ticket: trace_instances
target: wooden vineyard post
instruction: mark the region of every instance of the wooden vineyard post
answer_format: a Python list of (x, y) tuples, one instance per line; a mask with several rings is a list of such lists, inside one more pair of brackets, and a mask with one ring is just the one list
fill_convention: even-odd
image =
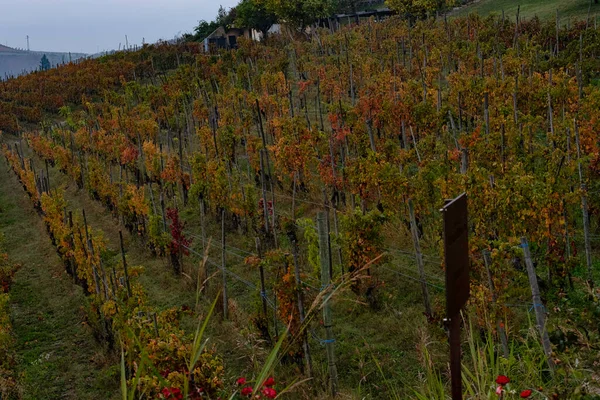
[(406, 150), (408, 149), (408, 144), (406, 132), (406, 128), (404, 119), (402, 119), (401, 124), (401, 130), (402, 144), (402, 148)]
[[(295, 276), (295, 280), (297, 291), (297, 302), (299, 314), (300, 322), (301, 326), (303, 326), (305, 318), (305, 314), (303, 302), (303, 298), (301, 281), (299, 268), (298, 253), (298, 247), (297, 243), (294, 239), (292, 242)], [(307, 369), (308, 373), (308, 376), (312, 377), (312, 362), (310, 352), (310, 348), (308, 343), (307, 336), (305, 330), (302, 335), (303, 337), (303, 350)]]
[(264, 319), (265, 317), (265, 322), (268, 327), (268, 314), (267, 303), (265, 283), (264, 272), (264, 268), (262, 264), (262, 251), (260, 241), (261, 240), (257, 237), (255, 240), (257, 253), (260, 260), (259, 269), (260, 276), (261, 292), (260, 292), (262, 304)]
[(458, 116), (459, 132), (461, 133), (463, 132), (463, 128), (462, 105), (462, 96), (460, 90), (458, 93), (457, 103), (458, 101)]
[[(208, 247), (207, 246), (206, 231), (205, 227), (206, 223), (205, 208), (205, 204), (204, 197), (200, 197), (200, 206), (201, 228), (202, 252), (203, 256), (207, 256)], [(204, 284), (205, 288), (205, 292), (208, 293), (209, 283), (210, 279), (208, 279), (209, 275), (209, 271), (208, 262), (205, 262), (204, 265), (205, 283)]]
[(518, 100), (517, 96), (518, 92), (518, 75), (515, 75), (515, 88), (512, 95), (513, 95), (513, 109), (514, 115), (513, 115), (515, 126), (518, 126)]
[(201, 235), (202, 245), (203, 255), (206, 251), (206, 239), (205, 218), (205, 204), (203, 196), (202, 196), (199, 201), (200, 205), (200, 213), (201, 231)]
[(228, 310), (227, 283), (226, 270), (226, 241), (225, 228), (225, 210), (221, 210), (221, 216), (222, 234), (221, 238), (222, 250), (222, 274), (223, 296), (223, 317), (226, 321), (227, 318)]
[(578, 169), (581, 191), (581, 199), (583, 219), (584, 239), (588, 277), (588, 282), (593, 286), (592, 262), (590, 237), (589, 214), (587, 199), (587, 187), (584, 182), (581, 161), (581, 153), (579, 137), (579, 131), (577, 121), (575, 121), (574, 124), (575, 136), (577, 149)]
[(92, 240), (89, 235), (88, 230), (87, 220), (85, 211), (83, 208), (82, 212), (84, 221), (84, 228), (86, 241), (89, 253), (92, 258), (91, 264), (92, 268), (92, 272), (94, 280), (95, 290), (98, 296), (102, 297), (98, 280), (99, 278), (96, 268), (93, 261), (94, 253), (93, 247)]
[(462, 400), (461, 361), (460, 322), (460, 310), (466, 303), (470, 295), (470, 275), (468, 231), (467, 197), (464, 193), (453, 200), (447, 200), (445, 206), (440, 210), (443, 214), (444, 236), (444, 247), (446, 274), (446, 298), (447, 322), (449, 326), (450, 360), (452, 400)]
[[(118, 200), (119, 198), (119, 204), (122, 200), (123, 194), (123, 164), (120, 163), (119, 166), (119, 195)], [(122, 217), (120, 213), (119, 216), (119, 224), (123, 225)], [(162, 201), (162, 196), (161, 198), (161, 203)], [(163, 216), (164, 214), (164, 209), (163, 211)]]
[[(72, 211), (69, 211), (68, 214), (69, 238), (69, 244), (72, 250), (75, 247), (74, 242), (74, 235), (73, 222)], [(70, 256), (68, 260), (71, 267), (71, 271), (73, 275), (73, 279), (75, 283), (79, 283), (79, 279), (77, 273), (77, 263), (74, 257)]]
[(169, 231), (167, 229), (166, 215), (165, 206), (164, 196), (163, 191), (161, 186), (160, 198), (160, 202), (162, 217), (163, 227), (163, 231), (165, 232)]
[(124, 244), (122, 232), (120, 229), (119, 234), (120, 244), (121, 250), (122, 260), (124, 271), (125, 280), (128, 298), (129, 297), (131, 296), (131, 289), (129, 280), (127, 264), (125, 254)]
[[(337, 246), (338, 260), (340, 264), (340, 267), (341, 279), (344, 280), (344, 263), (343, 259), (342, 246), (338, 244)], [(337, 215), (337, 209), (335, 205), (333, 205), (332, 209), (333, 209), (334, 231), (334, 232), (337, 238), (339, 235), (339, 227)]]
[(411, 125), (409, 128), (411, 135), (413, 144), (419, 163), (423, 162), (422, 161), (417, 145), (417, 142)]
[(295, 207), (296, 201), (297, 182), (298, 180), (298, 172), (294, 172), (293, 188), (292, 201), (291, 210), (292, 220), (296, 222), (296, 205)]
[(532, 293), (533, 306), (536, 316), (536, 320), (541, 337), (544, 351), (547, 357), (547, 361), (550, 371), (553, 372), (554, 368), (554, 363), (552, 359), (552, 354), (551, 343), (545, 325), (546, 319), (544, 307), (542, 303), (535, 269), (531, 257), (529, 246), (526, 237), (521, 237), (521, 246), (523, 250), (527, 271)]
[[(568, 222), (568, 218), (565, 199), (563, 199), (562, 202), (563, 210), (565, 241), (565, 252), (567, 260), (570, 261), (571, 257), (571, 246), (569, 232)], [(568, 269), (567, 274), (570, 287), (573, 289), (572, 273), (570, 269)]]
[(101, 281), (103, 288), (106, 300), (110, 300), (110, 293), (109, 286), (107, 280), (107, 276), (102, 259), (100, 259), (100, 263)]
[(486, 136), (489, 137), (490, 133), (490, 128), (489, 107), (489, 93), (485, 91), (484, 96), (484, 117), (485, 123), (486, 129), (485, 127)]
[(556, 20), (555, 18), (556, 26), (556, 43), (554, 51), (555, 55), (558, 56), (559, 50), (559, 42), (560, 23), (559, 12), (557, 8), (556, 13)]
[(152, 318), (154, 330), (156, 338), (159, 338), (160, 335), (159, 334), (158, 326), (157, 315), (155, 311), (153, 314), (152, 312)]
[(324, 203), (325, 220), (326, 226), (326, 233), (327, 237), (328, 249), (327, 253), (329, 258), (329, 272), (330, 280), (333, 279), (334, 274), (333, 271), (333, 263), (331, 243), (330, 226), (329, 210), (330, 208), (328, 201), (327, 194), (325, 189), (323, 189)]
[(147, 185), (153, 211), (155, 215), (158, 215), (155, 199), (154, 200), (153, 186), (152, 182), (149, 182), (148, 185)]
[(263, 198), (263, 213), (265, 222), (264, 224), (266, 233), (268, 234), (270, 229), (269, 228), (270, 224), (266, 193), (266, 176), (264, 168), (265, 168), (265, 163), (263, 157), (264, 151), (262, 148), (260, 151), (260, 159), (261, 181), (261, 187)]
[[(90, 262), (92, 269), (96, 294), (97, 294), (102, 301), (103, 297), (103, 292), (104, 292), (106, 300), (109, 300), (108, 295), (105, 284), (104, 285), (104, 291), (100, 289), (99, 282), (102, 278), (99, 274), (97, 268), (94, 264), (93, 258), (94, 256), (94, 250), (92, 238), (88, 233), (88, 228), (85, 210), (82, 210), (83, 214), (86, 239), (89, 251), (92, 258), (91, 262)], [(111, 336), (110, 329), (105, 318), (103, 311), (101, 309), (98, 311), (102, 325), (104, 330), (105, 338), (110, 338)], [(102, 262), (100, 259), (100, 263)]]
[(48, 191), (50, 190), (50, 186), (49, 169), (48, 160), (45, 160), (45, 165), (46, 175), (47, 179)]
[(430, 316), (432, 315), (431, 307), (428, 289), (425, 275), (423, 259), (421, 252), (415, 216), (413, 202), (409, 198), (408, 202), (410, 221), (411, 234), (415, 251), (417, 264), (421, 285), (425, 310), (426, 314)]
[[(184, 171), (183, 164), (183, 144), (181, 128), (180, 127), (177, 131), (178, 136), (179, 164), (180, 171)], [(182, 178), (180, 182), (182, 193), (183, 206), (187, 204), (187, 192)]]
[(518, 42), (517, 42), (519, 34), (519, 25), (520, 3), (517, 8), (516, 19), (515, 29), (513, 43), (513, 48), (516, 48)]
[(548, 122), (552, 139), (553, 141), (555, 132), (554, 127), (553, 113), (552, 100), (551, 94), (552, 82), (552, 69), (550, 69), (549, 72), (549, 81), (548, 85), (549, 85), (547, 94), (548, 110), (547, 109), (548, 117)]
[[(490, 268), (491, 260), (489, 251), (483, 251), (484, 262), (487, 273), (490, 290), (492, 297), (493, 306), (497, 304), (497, 297), (494, 284), (493, 279)], [(497, 318), (497, 326), (498, 334), (500, 338), (502, 344), (503, 352), (505, 358), (509, 358), (510, 354), (508, 343), (507, 335), (502, 322), (500, 318)]]
[[(273, 179), (270, 164), (269, 156), (266, 144), (267, 144), (263, 124), (261, 111), (258, 99), (257, 98), (256, 103), (260, 133), (263, 147), (260, 151), (261, 155), (261, 175), (263, 183), (263, 203), (267, 202), (265, 191), (266, 191), (266, 183), (265, 179), (267, 177), (271, 194), (272, 210), (273, 210), (272, 227), (273, 240), (276, 248), (277, 246), (277, 234), (275, 228), (275, 197), (273, 183)], [(265, 217), (266, 226), (269, 222), (268, 214)], [(265, 175), (264, 171), (265, 167), (267, 171)], [(267, 228), (267, 234), (269, 231), (268, 226)], [(266, 211), (266, 204), (265, 209)]]
[[(323, 303), (323, 321), (326, 334), (326, 339), (323, 341), (326, 346), (331, 393), (334, 397), (337, 392), (338, 383), (337, 370), (335, 358), (334, 347), (335, 340), (333, 336), (332, 325), (333, 327), (329, 295), (326, 293)], [(327, 291), (331, 286), (329, 247), (329, 242), (326, 224), (326, 217), (324, 212), (319, 212), (317, 218), (321, 271), (321, 275), (322, 291)]]

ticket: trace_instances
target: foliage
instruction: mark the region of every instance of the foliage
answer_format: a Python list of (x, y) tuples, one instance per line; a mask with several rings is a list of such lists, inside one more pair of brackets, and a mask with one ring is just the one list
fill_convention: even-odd
[(356, 12), (361, 10), (363, 4), (363, 0), (338, 0), (337, 5), (337, 11), (345, 13), (356, 13)]
[(227, 10), (221, 5), (219, 8), (216, 19), (215, 18), (216, 23), (220, 26), (224, 26), (226, 29), (231, 27), (234, 23), (236, 19), (237, 7), (233, 7)]
[(390, 8), (396, 10), (401, 13), (409, 14), (417, 17), (422, 18), (435, 11), (445, 8), (451, 7), (455, 2), (454, 0), (386, 0), (386, 2)]
[[(201, 388), (212, 397), (222, 389), (223, 368), (219, 359), (210, 351), (198, 350), (195, 345), (198, 340), (191, 340), (179, 326), (182, 315), (182, 310), (171, 309), (160, 312), (146, 305), (146, 296), (142, 287), (136, 282), (126, 282), (137, 278), (141, 268), (129, 268), (129, 275), (125, 275), (124, 269), (119, 271), (114, 270), (112, 278), (107, 276), (102, 266), (102, 256), (106, 251), (106, 244), (101, 231), (97, 231), (86, 225), (77, 217), (71, 226), (65, 219), (63, 213), (66, 207), (63, 190), (57, 190), (53, 193), (43, 193), (40, 202), (28, 192), (42, 212), (51, 237), (65, 263), (70, 266), (69, 272), (76, 275), (92, 296), (92, 313), (88, 317), (105, 323), (95, 323), (90, 319), (90, 325), (97, 326), (99, 336), (109, 340), (113, 334), (121, 338), (124, 349), (128, 356), (130, 367), (138, 365), (134, 360), (137, 354), (145, 355), (152, 365), (149, 372), (140, 367), (132, 381), (135, 387), (154, 396), (158, 395), (166, 382), (169, 387), (182, 387), (190, 369), (186, 361), (186, 354), (194, 348), (195, 359), (193, 371), (194, 390)], [(12, 168), (21, 179), (28, 176), (18, 157), (5, 146), (4, 150)], [(176, 211), (171, 210), (170, 214), (175, 234), (181, 234), (182, 226)], [(0, 311), (0, 351), (2, 347), (3, 322)], [(152, 375), (155, 368), (163, 372), (164, 376), (160, 379)], [(140, 317), (155, 315), (156, 325)], [(23, 165), (31, 165), (28, 158)], [(112, 282), (109, 290), (107, 280)]]
[(18, 379), (15, 372), (15, 367), (16, 363), (12, 332), (10, 320), (9, 305), (9, 294), (0, 291), (0, 380), (0, 394), (2, 398), (13, 399), (20, 398)]
[(279, 20), (299, 29), (305, 28), (321, 18), (326, 18), (330, 16), (334, 10), (335, 4), (334, 0), (260, 0), (264, 1), (266, 9), (277, 16)]
[(180, 219), (178, 210), (175, 208), (169, 208), (166, 213), (166, 217), (170, 222), (169, 226), (171, 235), (171, 240), (168, 247), (171, 257), (171, 261), (176, 272), (179, 273), (181, 272), (182, 255), (189, 255), (189, 247), (191, 244), (191, 240), (186, 237), (183, 232), (184, 224)]
[(304, 239), (306, 240), (308, 247), (308, 260), (312, 268), (314, 276), (320, 277), (320, 264), (319, 241), (318, 233), (313, 220), (305, 218), (297, 219), (297, 224), (304, 232)]
[(19, 268), (19, 266), (12, 263), (8, 260), (8, 255), (5, 251), (4, 244), (5, 239), (3, 233), (0, 233), (0, 293), (8, 293), (9, 291), (15, 275)]
[(187, 35), (186, 39), (193, 41), (202, 41), (211, 34), (218, 28), (222, 26), (229, 30), (236, 22), (237, 14), (236, 7), (232, 8), (228, 11), (222, 6), (220, 6), (215, 20), (209, 22), (202, 19), (194, 29), (194, 35)]
[(151, 249), (158, 254), (161, 255), (165, 254), (169, 245), (171, 241), (171, 237), (168, 232), (163, 231), (163, 221), (161, 216), (157, 214), (151, 214), (149, 218), (148, 225), (148, 235), (150, 242)]
[(353, 213), (344, 217), (342, 224), (345, 234), (343, 241), (348, 261), (349, 259), (348, 271), (352, 273), (361, 270), (382, 254), (383, 237), (380, 229), (387, 218), (379, 210), (373, 210), (364, 215), (359, 209), (355, 209)]
[(0, 232), (0, 397), (8, 399), (16, 399), (21, 398), (17, 375), (15, 369), (16, 361), (9, 306), (9, 291), (14, 275), (19, 267), (10, 262), (3, 246), (4, 238)]
[(236, 26), (255, 29), (263, 33), (265, 38), (270, 27), (278, 21), (276, 15), (268, 11), (263, 1), (261, 0), (242, 0), (236, 7), (236, 18), (235, 22)]
[(190, 38), (195, 41), (200, 41), (207, 37), (216, 30), (220, 25), (215, 21), (208, 22), (204, 20), (200, 20), (198, 25), (194, 29), (194, 35)]
[(50, 69), (51, 67), (50, 61), (48, 59), (46, 55), (45, 53), (40, 60), (40, 65), (39, 70), (42, 71), (46, 71)]

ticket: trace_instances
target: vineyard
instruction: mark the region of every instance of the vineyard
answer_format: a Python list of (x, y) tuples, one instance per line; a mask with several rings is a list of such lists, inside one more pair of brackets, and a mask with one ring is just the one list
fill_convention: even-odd
[[(101, 346), (113, 372), (103, 394), (90, 398), (203, 399), (248, 398), (449, 399), (448, 342), (445, 321), (445, 296), (441, 208), (446, 200), (467, 192), (472, 296), (462, 316), (463, 387), (466, 398), (600, 399), (600, 292), (595, 284), (600, 283), (600, 30), (589, 19), (563, 26), (549, 20), (473, 16), (419, 21), (412, 25), (398, 18), (317, 30), (305, 35), (274, 35), (264, 43), (240, 40), (239, 49), (205, 54), (200, 44), (154, 45), (0, 82), (0, 125), (4, 181), (18, 179), (57, 253), (70, 285), (80, 286), (86, 295), (73, 313)], [(34, 398), (31, 381), (46, 385), (53, 398), (67, 398), (52, 392), (52, 382), (29, 375), (11, 341), (8, 290), (13, 279), (18, 284), (21, 271), (0, 254), (0, 356), (11, 354), (0, 362), (0, 399)], [(25, 250), (16, 243), (6, 250), (10, 257)]]

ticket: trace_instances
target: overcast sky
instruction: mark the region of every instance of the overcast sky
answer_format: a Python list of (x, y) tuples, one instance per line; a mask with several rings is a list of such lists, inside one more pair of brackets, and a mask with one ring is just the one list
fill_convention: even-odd
[(27, 44), (26, 38), (29, 34), (31, 50), (94, 53), (118, 48), (120, 43), (124, 46), (126, 34), (130, 44), (140, 44), (144, 38), (146, 42), (154, 42), (160, 39), (170, 39), (179, 33), (191, 32), (200, 19), (213, 20), (217, 13), (220, 4), (227, 8), (234, 6), (240, 0), (0, 0), (0, 43), (11, 47), (26, 48)]

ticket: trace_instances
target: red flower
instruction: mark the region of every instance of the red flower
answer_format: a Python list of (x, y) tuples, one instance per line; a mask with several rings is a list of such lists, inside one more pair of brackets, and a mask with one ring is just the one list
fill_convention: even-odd
[(510, 381), (510, 380), (507, 376), (503, 375), (499, 375), (496, 380), (496, 383), (503, 386), (509, 383)]
[(161, 392), (165, 399), (172, 399), (181, 400), (183, 399), (183, 395), (180, 389), (175, 387), (170, 387), (172, 388), (164, 388)]
[(250, 397), (252, 395), (253, 389), (252, 387), (246, 387), (241, 390), (241, 394), (242, 396), (246, 396)]
[(520, 393), (520, 397), (523, 398), (527, 398), (531, 396), (532, 392), (532, 390), (526, 389), (528, 390), (524, 390)]
[(264, 383), (264, 386), (269, 387), (271, 387), (275, 385), (276, 383), (273, 377), (269, 377)]
[(262, 390), (263, 395), (270, 399), (275, 399), (276, 395), (277, 397), (277, 393), (274, 388), (267, 387)]
[(241, 386), (246, 384), (246, 379), (245, 377), (241, 377), (236, 381), (237, 385), (240, 385)]

